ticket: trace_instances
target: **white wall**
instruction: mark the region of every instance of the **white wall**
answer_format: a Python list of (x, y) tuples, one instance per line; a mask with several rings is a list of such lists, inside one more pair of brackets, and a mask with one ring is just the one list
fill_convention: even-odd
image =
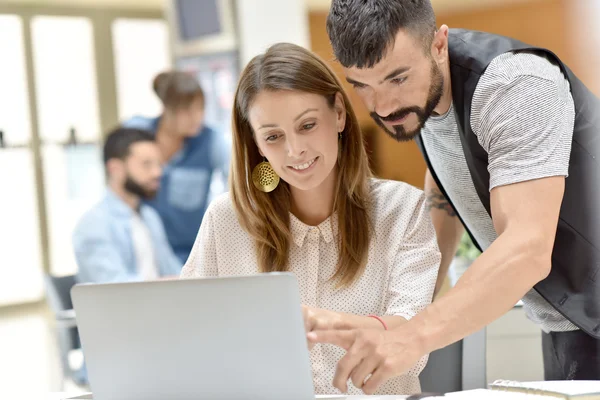
[(288, 42), (297, 44), (307, 48), (310, 46), (308, 20), (308, 9), (305, 0), (236, 0), (237, 27), (240, 43), (240, 64), (245, 65), (254, 56), (265, 51), (267, 47), (277, 42)]

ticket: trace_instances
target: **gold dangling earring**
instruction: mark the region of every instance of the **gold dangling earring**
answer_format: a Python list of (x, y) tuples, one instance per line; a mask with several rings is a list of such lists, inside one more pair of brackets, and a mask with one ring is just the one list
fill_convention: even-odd
[(259, 190), (266, 193), (272, 192), (279, 184), (280, 178), (273, 168), (269, 162), (265, 160), (266, 161), (261, 162), (253, 169), (252, 176), (252, 180), (255, 187)]

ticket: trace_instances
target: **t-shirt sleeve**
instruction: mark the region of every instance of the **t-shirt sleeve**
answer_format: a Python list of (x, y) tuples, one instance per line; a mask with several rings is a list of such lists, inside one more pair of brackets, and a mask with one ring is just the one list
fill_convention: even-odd
[(471, 119), (471, 126), (480, 144), (488, 154), (488, 171), (490, 175), (490, 191), (495, 187), (531, 180), (554, 176), (568, 176), (568, 171), (575, 116), (574, 104), (569, 84), (559, 67), (544, 57), (531, 53), (508, 53), (493, 60), (479, 82), (473, 97)]

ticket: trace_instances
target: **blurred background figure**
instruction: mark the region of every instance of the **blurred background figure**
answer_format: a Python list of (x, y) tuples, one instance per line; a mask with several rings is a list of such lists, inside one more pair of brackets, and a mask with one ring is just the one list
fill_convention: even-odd
[(108, 184), (107, 192), (103, 200), (85, 214), (77, 226), (73, 235), (74, 248), (79, 269), (77, 280), (84, 283), (90, 282), (99, 283), (152, 280), (162, 277), (177, 276), (181, 270), (182, 264), (172, 251), (167, 239), (161, 219), (155, 210), (143, 202), (154, 199), (159, 189), (162, 171), (160, 151), (152, 133), (130, 128), (118, 128), (109, 134), (105, 143), (103, 156)]
[[(149, 132), (136, 129), (119, 127), (107, 136), (104, 146), (103, 154), (107, 183), (107, 192), (103, 199), (83, 216), (77, 225), (73, 234), (73, 245), (78, 268), (77, 283), (110, 283), (151, 280), (162, 278), (176, 278), (183, 266), (173, 252), (168, 242), (161, 219), (156, 211), (143, 202), (154, 199), (160, 187), (162, 171), (161, 154), (153, 134)], [(74, 375), (74, 380), (80, 384), (87, 384), (87, 369), (84, 362)], [(77, 330), (73, 330), (74, 341), (80, 346)]]
[(161, 183), (161, 189), (155, 199), (145, 199), (147, 203), (156, 209), (164, 222), (169, 242), (182, 264), (186, 261), (192, 247), (203, 216), (210, 199), (212, 178), (227, 180), (230, 147), (223, 136), (204, 124), (205, 95), (195, 77), (188, 73), (179, 71), (162, 72), (154, 79), (153, 89), (165, 108), (159, 117), (148, 117), (136, 116), (122, 124), (126, 127), (148, 130), (155, 135), (162, 159), (166, 164)]

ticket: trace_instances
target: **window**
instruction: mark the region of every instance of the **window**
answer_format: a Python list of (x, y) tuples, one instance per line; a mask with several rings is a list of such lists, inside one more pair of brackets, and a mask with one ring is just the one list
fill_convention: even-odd
[(168, 32), (165, 22), (161, 20), (141, 19), (117, 19), (113, 24), (112, 29), (119, 116), (122, 121), (135, 115), (155, 116), (161, 113), (162, 105), (154, 93), (152, 87), (153, 79), (157, 74), (171, 67), (168, 42)]
[(33, 158), (31, 150), (27, 146), (31, 137), (31, 127), (23, 36), (23, 24), (21, 18), (13, 15), (0, 15), (0, 56), (3, 72), (0, 76), (0, 85), (2, 92), (0, 99), (0, 124), (5, 147), (0, 147), (0, 185), (2, 192), (0, 199), (0, 274), (0, 305), (14, 304), (39, 300), (43, 296), (42, 263), (39, 220)]
[(105, 187), (98, 143), (100, 139), (99, 113), (92, 24), (88, 18), (72, 17), (38, 16), (32, 20), (32, 34), (40, 136), (42, 140), (42, 149), (50, 247), (51, 272), (56, 275), (65, 275), (75, 273), (77, 269), (72, 246), (72, 232), (81, 215), (94, 205), (101, 197)]

